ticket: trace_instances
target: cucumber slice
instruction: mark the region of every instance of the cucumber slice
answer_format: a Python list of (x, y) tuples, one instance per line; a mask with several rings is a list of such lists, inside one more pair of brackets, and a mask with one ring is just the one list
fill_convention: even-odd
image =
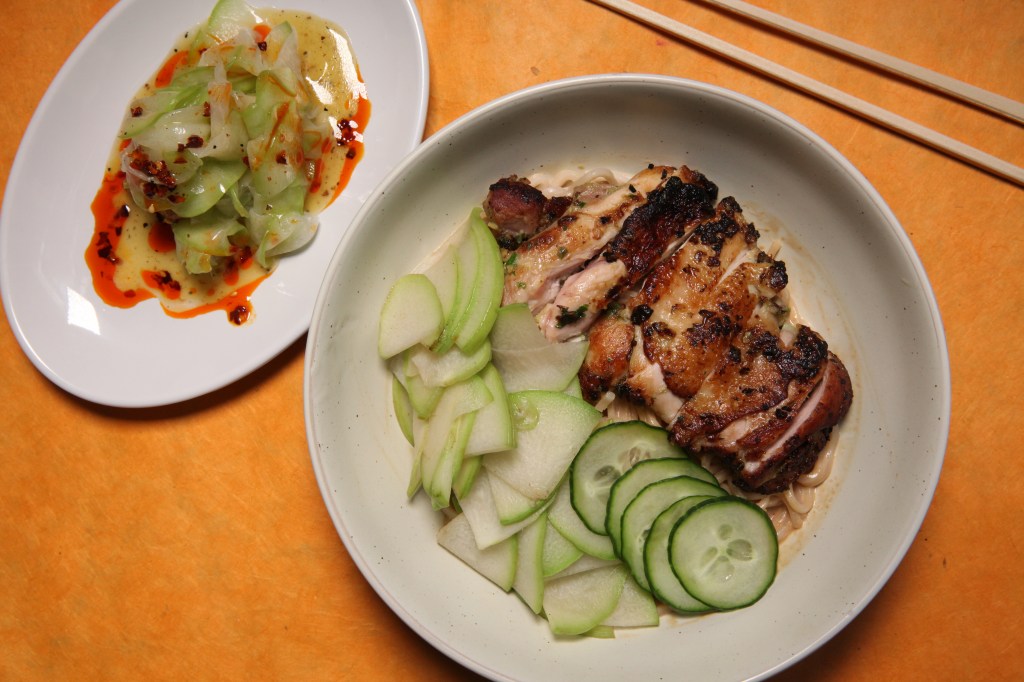
[(505, 306), (499, 309), (490, 334), (494, 361), (509, 392), (528, 390), (545, 390), (560, 391), (566, 389), (576, 375), (586, 356), (588, 345), (585, 341), (558, 343), (550, 342), (539, 328), (527, 305), (523, 303)]
[(381, 357), (387, 359), (417, 344), (429, 346), (437, 340), (444, 326), (444, 314), (434, 286), (424, 274), (408, 274), (398, 279), (392, 287), (384, 301), (379, 318), (378, 350)]
[(778, 544), (776, 532), (767, 513), (755, 504), (740, 498), (730, 496), (706, 501), (696, 506), (676, 523), (669, 538), (669, 560), (673, 570), (686, 590), (697, 599), (717, 609), (735, 609), (750, 605), (762, 597), (774, 580), (777, 568)]
[(608, 560), (599, 558), (586, 554), (582, 554), (580, 558), (556, 574), (549, 577), (552, 579), (556, 579), (600, 568), (624, 565), (617, 559)]
[(515, 523), (527, 518), (545, 504), (546, 500), (536, 500), (526, 496), (497, 476), (488, 476), (495, 508), (500, 522), (504, 525)]
[(599, 625), (588, 631), (582, 636), (600, 639), (615, 639), (615, 628), (605, 625)]
[(475, 421), (476, 412), (469, 412), (457, 418), (451, 428), (443, 449), (431, 474), (424, 477), (423, 486), (435, 510), (443, 509), (450, 506), (453, 483), (456, 475), (460, 468), (463, 460), (466, 443)]
[(444, 390), (443, 386), (427, 387), (419, 376), (418, 370), (411, 360), (413, 349), (408, 349), (401, 354), (393, 357), (388, 363), (389, 368), (408, 394), (408, 398), (417, 417), (427, 419), (431, 416)]
[(561, 483), (549, 512), (549, 520), (562, 535), (587, 555), (605, 560), (615, 560), (615, 556), (610, 539), (605, 535), (594, 533), (585, 525), (571, 505), (570, 497), (569, 482), (568, 478)]
[(693, 462), (687, 459), (669, 458), (643, 460), (637, 463), (614, 482), (609, 495), (605, 522), (605, 526), (617, 556), (622, 557), (622, 517), (627, 506), (642, 489), (657, 481), (687, 475), (692, 469)]
[(548, 528), (546, 528), (543, 552), (542, 567), (544, 577), (548, 578), (560, 572), (575, 562), (583, 555), (582, 551), (562, 535), (548, 520)]
[(410, 445), (414, 445), (413, 425), (413, 415), (414, 409), (410, 399), (409, 394), (396, 375), (392, 375), (392, 402), (397, 422), (404, 436)]
[(501, 351), (516, 351), (523, 352), (536, 350), (542, 351), (554, 345), (544, 335), (526, 303), (518, 303), (503, 306), (499, 309), (494, 325), (491, 331), (491, 341), (495, 349)]
[(501, 542), (484, 549), (478, 548), (468, 520), (464, 514), (459, 514), (439, 529), (437, 539), (439, 544), (476, 571), (506, 591), (511, 589), (514, 582), (517, 565), (517, 539), (514, 535)]
[(458, 289), (458, 261), (457, 256), (458, 250), (456, 246), (449, 244), (443, 254), (425, 270), (424, 274), (433, 283), (444, 314), (445, 320), (449, 319), (455, 305), (456, 293)]
[(476, 246), (467, 229), (462, 229), (450, 247), (455, 269), (455, 291), (444, 295), (451, 297), (451, 303), (446, 313), (442, 332), (432, 348), (435, 353), (442, 354), (451, 349), (467, 318), (467, 312), (472, 302), (477, 266), (477, 253)]
[(478, 548), (483, 549), (499, 543), (516, 534), (535, 520), (546, 507), (542, 507), (530, 517), (513, 524), (501, 524), (496, 510), (486, 468), (482, 466), (467, 494), (457, 499), (472, 529)]
[(491, 396), (484, 383), (479, 377), (473, 377), (449, 387), (444, 391), (433, 414), (426, 424), (424, 431), (417, 440), (417, 451), (421, 457), (422, 477), (425, 489), (432, 486), (435, 493), (443, 494), (437, 486), (443, 484), (444, 478), (434, 483), (435, 476), (443, 461), (446, 466), (455, 466), (451, 473), (452, 477), (458, 468), (452, 458), (456, 454), (453, 450), (460, 446), (464, 448), (468, 432), (463, 432), (457, 422), (464, 415), (474, 412), (490, 402)]
[(482, 460), (478, 457), (464, 457), (461, 466), (452, 483), (452, 492), (458, 500), (465, 497), (474, 483), (477, 475), (482, 465)]
[(518, 548), (517, 565), (513, 589), (535, 614), (539, 614), (543, 604), (544, 583), (543, 566), (543, 555), (548, 524), (545, 514), (541, 514), (534, 522), (518, 533)]
[(610, 489), (621, 476), (638, 462), (650, 459), (672, 457), (691, 463), (686, 466), (692, 471), (687, 475), (715, 482), (714, 476), (686, 458), (686, 452), (668, 441), (668, 432), (640, 421), (628, 421), (608, 424), (593, 433), (573, 461), (570, 476), (572, 505), (585, 525), (594, 533), (607, 534), (605, 523)]
[(516, 438), (508, 397), (499, 374), (493, 365), (487, 365), (479, 374), (492, 396), (493, 400), (478, 412), (476, 422), (467, 444), (465, 456), (470, 457), (515, 448)]
[(223, 42), (235, 37), (237, 31), (244, 27), (249, 28), (253, 27), (260, 19), (245, 0), (219, 0), (212, 9), (206, 25), (206, 30), (210, 35)]
[(605, 626), (633, 628), (640, 627), (650, 627), (659, 625), (660, 620), (657, 605), (651, 593), (641, 587), (631, 577), (627, 577), (618, 603), (614, 611), (601, 624)]
[(413, 498), (420, 488), (422, 483), (422, 444), (425, 438), (427, 422), (424, 420), (414, 416), (412, 423), (412, 428), (414, 448), (412, 454), (412, 464), (409, 481), (407, 489), (407, 495), (409, 499)]
[(455, 337), (455, 344), (465, 352), (471, 352), (480, 346), (487, 338), (491, 330), (501, 303), (504, 281), (503, 264), (497, 243), (492, 233), (480, 217), (480, 208), (472, 210), (469, 222), (469, 236), (475, 245), (476, 255), (476, 269), (471, 302), (466, 311), (462, 326)]
[(466, 379), (479, 373), (491, 360), (491, 345), (486, 341), (471, 353), (467, 353), (455, 346), (444, 353), (438, 354), (421, 345), (414, 346), (410, 351), (409, 360), (411, 367), (406, 375), (416, 374), (426, 387), (445, 387)]
[(422, 454), (418, 449), (414, 451), (412, 467), (411, 466), (409, 481), (406, 492), (408, 499), (412, 499), (420, 489), (422, 485)]
[(547, 581), (544, 590), (543, 607), (552, 632), (557, 635), (578, 635), (586, 633), (602, 623), (616, 609), (629, 572), (624, 565), (616, 565), (583, 572)]
[(644, 565), (650, 591), (657, 599), (676, 611), (683, 613), (696, 613), (708, 611), (712, 608), (695, 598), (687, 592), (673, 571), (669, 561), (668, 547), (671, 533), (677, 521), (696, 505), (713, 498), (709, 496), (691, 496), (679, 500), (666, 509), (657, 517), (652, 525), (644, 546)]
[(552, 496), (577, 452), (601, 417), (600, 413), (587, 402), (559, 392), (547, 391), (526, 391), (509, 395), (516, 427), (516, 447), (510, 450), (484, 455), (484, 466), (491, 475), (498, 476), (525, 495), (536, 500), (543, 500)]
[(423, 419), (428, 419), (433, 412), (444, 390), (443, 386), (428, 387), (417, 374), (405, 377), (404, 385), (408, 393), (410, 402), (417, 415)]
[(667, 508), (680, 499), (696, 495), (709, 496), (722, 496), (726, 493), (716, 485), (687, 476), (680, 476), (654, 482), (641, 490), (628, 504), (623, 514), (621, 524), (621, 555), (639, 585), (645, 589), (650, 589), (644, 567), (643, 555), (645, 543), (654, 520)]

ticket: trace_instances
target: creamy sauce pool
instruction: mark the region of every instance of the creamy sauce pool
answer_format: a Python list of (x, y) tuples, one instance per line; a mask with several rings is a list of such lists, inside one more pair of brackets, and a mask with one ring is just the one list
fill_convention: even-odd
[[(120, 154), (126, 142), (118, 141), (112, 150), (101, 186), (91, 206), (95, 221), (93, 238), (84, 256), (91, 270), (96, 293), (109, 305), (126, 309), (155, 296), (167, 314), (173, 317), (190, 317), (223, 309), (232, 323), (240, 326), (252, 318), (251, 294), (272, 272), (257, 263), (250, 248), (241, 248), (229, 258), (223, 271), (199, 275), (188, 273), (177, 255), (171, 226), (135, 204), (125, 186)], [(305, 204), (307, 211), (321, 213), (342, 191), (363, 154), (362, 135), (370, 115), (370, 105), (347, 34), (338, 25), (306, 12), (263, 8), (256, 12), (270, 26), (288, 21), (298, 36), (303, 75), (312, 93), (325, 110), (336, 136), (317, 163)], [(191, 31), (180, 38), (161, 67), (136, 95), (140, 98), (167, 84), (187, 53), (191, 39)]]

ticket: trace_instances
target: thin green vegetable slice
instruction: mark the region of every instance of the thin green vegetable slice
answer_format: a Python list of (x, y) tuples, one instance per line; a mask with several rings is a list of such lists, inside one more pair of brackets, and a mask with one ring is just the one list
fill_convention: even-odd
[(650, 589), (644, 567), (644, 548), (651, 526), (660, 513), (680, 499), (696, 495), (707, 496), (722, 496), (726, 493), (715, 485), (687, 476), (679, 476), (654, 482), (641, 490), (627, 506), (623, 514), (621, 524), (621, 558), (630, 568), (634, 578), (642, 588)]
[[(686, 459), (663, 458), (641, 461), (618, 479), (612, 487), (609, 497), (606, 511), (605, 526), (617, 556), (622, 556), (622, 518), (627, 506), (642, 489), (654, 482), (679, 476), (686, 476), (692, 469), (692, 462)], [(709, 488), (715, 487), (709, 484)]]
[[(686, 462), (686, 452), (668, 441), (668, 432), (639, 421), (630, 421), (609, 424), (594, 432), (574, 459), (570, 472), (571, 499), (573, 507), (589, 530), (602, 535), (608, 534), (605, 524), (607, 506), (611, 488), (620, 477), (637, 463), (646, 460), (658, 458), (676, 458)], [(692, 476), (715, 482), (714, 476), (692, 462), (688, 467)]]
[(720, 609), (734, 609), (750, 605), (762, 597), (774, 580), (777, 568), (778, 542), (774, 527), (766, 512), (756, 505), (740, 498), (730, 496), (706, 501), (693, 508), (674, 526), (669, 542), (669, 560), (674, 572), (688, 593), (710, 606)]

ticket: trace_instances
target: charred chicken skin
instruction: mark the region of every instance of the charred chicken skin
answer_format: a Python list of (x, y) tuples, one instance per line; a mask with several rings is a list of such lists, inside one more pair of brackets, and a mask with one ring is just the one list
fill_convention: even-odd
[(499, 180), (491, 185), (483, 206), (489, 222), (493, 225), (498, 243), (503, 249), (516, 249), (520, 243), (551, 223), (562, 215), (571, 203), (571, 197), (546, 197), (543, 193), (528, 182), (513, 175)]
[[(573, 194), (568, 209), (553, 222), (512, 249), (506, 249), (506, 281), (502, 304), (527, 302), (548, 337), (558, 341), (583, 332), (618, 291), (640, 278), (672, 240), (681, 240), (703, 212), (710, 212), (710, 199), (718, 190), (701, 175), (687, 169), (650, 165), (619, 187), (605, 182), (586, 185)], [(527, 223), (544, 199), (532, 199), (522, 219), (514, 218), (509, 210), (497, 215), (495, 206), (511, 207), (509, 183), (500, 181), (492, 186), (485, 203), (485, 214), (500, 236), (510, 230), (509, 226)], [(517, 186), (515, 192), (529, 191)]]
[(781, 294), (789, 282), (785, 264), (759, 249), (757, 232), (732, 196), (716, 202), (718, 187), (692, 169), (650, 165), (620, 187), (609, 184), (581, 189), (562, 212), (540, 190), (513, 176), (493, 184), (484, 209), (504, 248), (507, 266), (504, 303), (527, 302), (548, 338), (557, 341), (587, 333), (590, 347), (579, 376), (584, 397), (595, 405), (612, 394), (650, 407), (668, 428), (673, 441), (690, 451), (713, 455), (732, 475), (735, 486), (764, 495), (784, 490), (811, 468), (852, 402), (851, 379), (844, 365), (815, 330), (786, 321)]

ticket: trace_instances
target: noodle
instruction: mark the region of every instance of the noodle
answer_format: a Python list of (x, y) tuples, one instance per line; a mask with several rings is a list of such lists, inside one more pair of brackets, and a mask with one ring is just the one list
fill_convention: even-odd
[(786, 538), (796, 528), (793, 522), (790, 514), (785, 506), (775, 506), (766, 510), (776, 530), (776, 533), (780, 542)]
[(565, 196), (571, 194), (576, 187), (600, 180), (615, 184), (620, 184), (625, 181), (624, 177), (607, 168), (597, 168), (580, 175), (578, 170), (565, 169), (557, 172), (540, 172), (530, 175), (527, 179), (531, 184), (548, 196)]
[(784, 502), (790, 512), (802, 515), (806, 515), (812, 509), (815, 499), (814, 488), (803, 486), (798, 483), (793, 485), (787, 490), (781, 493)]

